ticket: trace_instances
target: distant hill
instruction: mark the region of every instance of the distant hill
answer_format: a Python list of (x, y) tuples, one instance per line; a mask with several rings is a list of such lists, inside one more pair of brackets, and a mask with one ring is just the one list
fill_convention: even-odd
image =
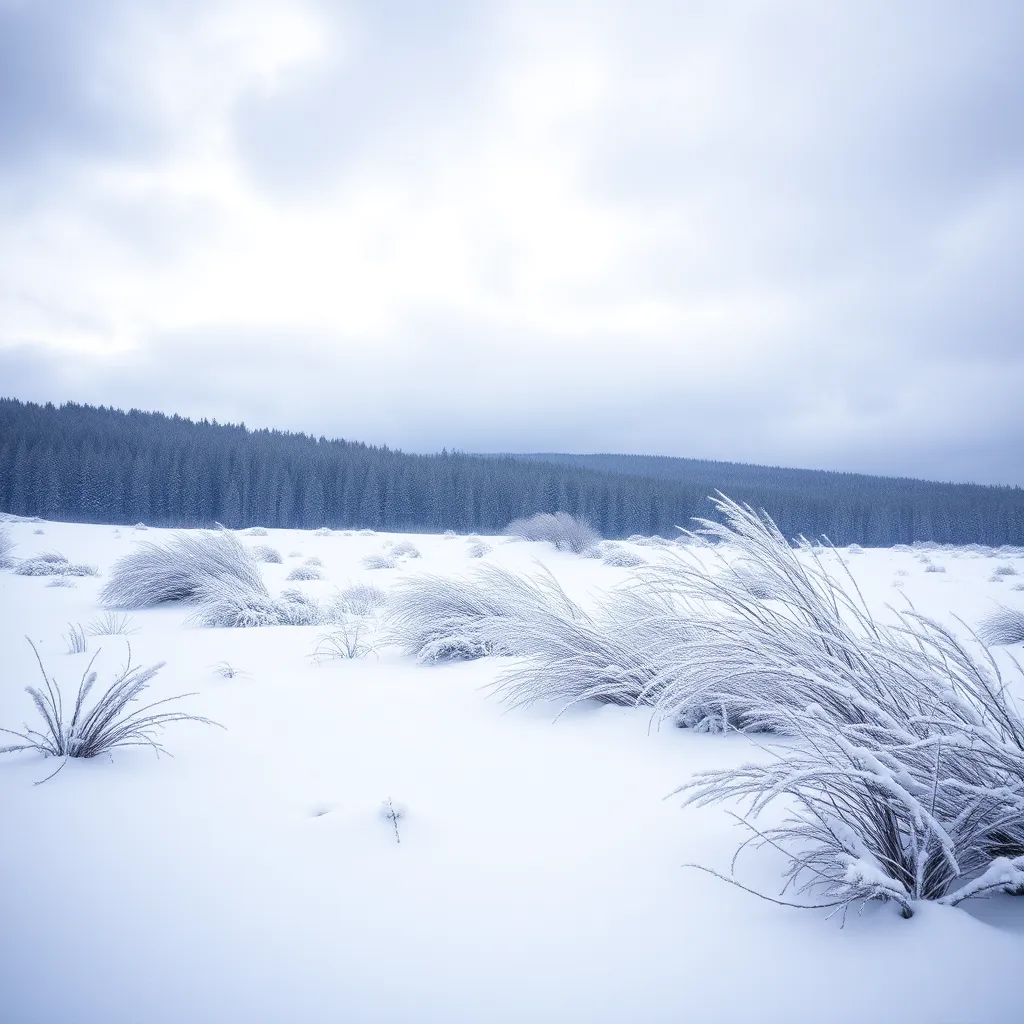
[(0, 397), (0, 511), (70, 521), (192, 527), (220, 522), (228, 526), (368, 528), (401, 531), (500, 532), (511, 519), (537, 512), (565, 511), (588, 519), (606, 538), (636, 534), (673, 536), (694, 517), (712, 513), (706, 496), (718, 490), (769, 512), (786, 535), (828, 536), (837, 544), (887, 545), (924, 540), (959, 543), (1024, 544), (1024, 492), (1019, 488), (974, 486), (642, 456), (553, 454), (489, 456), (454, 453), (415, 455), (359, 442), (183, 418), (176, 415), (66, 403), (58, 407)]
[(895, 485), (912, 489), (916, 487), (953, 486), (975, 487), (983, 491), (994, 490), (987, 485), (954, 485), (903, 477), (884, 477), (865, 474), (791, 468), (678, 457), (629, 454), (515, 453), (510, 457), (530, 461), (539, 461), (602, 472), (684, 482), (729, 493), (738, 488), (760, 488), (765, 487), (806, 491), (811, 488), (824, 493), (850, 494), (869, 488), (887, 485)]

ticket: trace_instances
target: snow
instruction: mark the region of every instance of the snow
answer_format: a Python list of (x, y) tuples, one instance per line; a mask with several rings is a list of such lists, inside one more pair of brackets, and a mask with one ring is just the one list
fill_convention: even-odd
[[(0, 1020), (7, 1022), (430, 1022), (924, 1021), (979, 1022), (1024, 1019), (1024, 989), (1015, 981), (1024, 952), (1024, 900), (1004, 895), (956, 906), (918, 906), (907, 921), (894, 905), (870, 904), (840, 927), (827, 912), (777, 907), (683, 864), (698, 863), (727, 873), (739, 832), (722, 808), (687, 807), (663, 798), (694, 773), (748, 762), (762, 755), (748, 738), (655, 726), (648, 711), (594, 704), (507, 709), (485, 693), (501, 671), (502, 658), (424, 668), (386, 646), (364, 659), (317, 661), (310, 657), (323, 627), (205, 628), (189, 624), (188, 605), (130, 612), (132, 636), (90, 637), (88, 654), (66, 654), (62, 634), (101, 615), (98, 593), (114, 561), (142, 540), (160, 543), (169, 532), (67, 524), (12, 523), (17, 558), (51, 550), (99, 567), (100, 578), (74, 578), (75, 588), (47, 588), (47, 579), (0, 572), (0, 725), (18, 728), (35, 714), (23, 687), (39, 683), (27, 635), (68, 694), (97, 648), (100, 687), (124, 661), (129, 641), (136, 664), (167, 663), (150, 686), (153, 699), (194, 692), (179, 708), (212, 718), (227, 730), (184, 722), (163, 733), (170, 759), (139, 748), (68, 764), (53, 780), (35, 787), (56, 765), (30, 753), (0, 757), (0, 916), (5, 944), (0, 966)], [(919, 553), (868, 549), (848, 561), (871, 609), (911, 600), (918, 611), (955, 626), (975, 624), (1000, 604), (1024, 609), (1024, 593), (990, 581), (996, 565), (1024, 563), (1013, 556), (925, 552), (946, 573), (926, 573)], [(417, 573), (464, 575), (480, 561), (442, 536), (269, 531), (264, 544), (322, 559), (325, 580), (299, 583), (304, 593), (328, 598), (335, 588), (364, 583), (384, 588)], [(530, 542), (503, 544), (492, 538), (486, 561), (530, 573), (540, 559), (574, 600), (589, 603), (630, 572)], [(743, 858), (742, 882), (771, 896), (780, 890), (783, 859), (765, 849)], [(407, 540), (423, 557), (368, 571), (361, 560)], [(288, 562), (259, 566), (272, 595), (287, 588)], [(656, 547), (622, 544), (648, 560), (661, 556)], [(381, 813), (388, 800), (402, 812), (396, 823)], [(240, 671), (231, 679), (217, 671), (223, 661)]]

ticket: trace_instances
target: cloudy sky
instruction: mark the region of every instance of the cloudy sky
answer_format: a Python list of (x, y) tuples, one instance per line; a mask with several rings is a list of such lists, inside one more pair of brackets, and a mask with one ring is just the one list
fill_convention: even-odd
[(638, 0), (591, 3), (379, 0), (0, 0), (0, 395), (133, 406), (383, 443), (411, 450), (639, 452), (1024, 485), (1024, 5), (1017, 0)]

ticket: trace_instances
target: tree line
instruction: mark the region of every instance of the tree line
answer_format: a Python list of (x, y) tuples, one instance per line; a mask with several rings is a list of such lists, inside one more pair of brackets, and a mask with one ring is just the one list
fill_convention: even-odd
[(1024, 543), (1024, 492), (1019, 488), (991, 487), (693, 462), (692, 472), (645, 473), (643, 464), (594, 464), (575, 456), (483, 456), (454, 452), (415, 456), (382, 446), (155, 413), (75, 404), (47, 405), (0, 398), (0, 511), (75, 522), (195, 527), (219, 522), (229, 527), (336, 528), (497, 533), (512, 519), (538, 512), (564, 511), (588, 519), (603, 536), (674, 535), (694, 517), (709, 515), (708, 494), (718, 489), (769, 512), (786, 535), (827, 536), (837, 544), (888, 545), (922, 540), (999, 545)]

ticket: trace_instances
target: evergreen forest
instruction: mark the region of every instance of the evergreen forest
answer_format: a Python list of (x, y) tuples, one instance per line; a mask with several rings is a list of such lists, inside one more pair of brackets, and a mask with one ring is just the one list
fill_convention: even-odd
[(228, 527), (363, 528), (398, 531), (498, 533), (513, 519), (539, 512), (563, 511), (586, 518), (606, 538), (658, 534), (670, 537), (712, 509), (706, 497), (717, 490), (769, 512), (787, 536), (828, 537), (835, 543), (881, 546), (918, 541), (1024, 545), (1024, 489), (958, 484), (690, 460), (632, 456), (409, 454), (382, 446), (147, 412), (67, 403), (59, 406), (2, 398), (0, 402), (0, 512), (74, 522), (194, 527), (220, 523)]

